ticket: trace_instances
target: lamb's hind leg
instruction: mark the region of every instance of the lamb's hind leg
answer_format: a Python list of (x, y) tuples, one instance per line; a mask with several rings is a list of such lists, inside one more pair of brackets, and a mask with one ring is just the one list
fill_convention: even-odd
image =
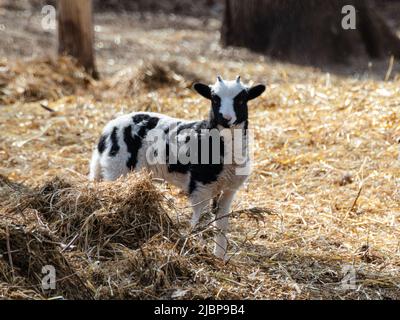
[(93, 154), (90, 166), (89, 180), (94, 181), (115, 181), (120, 177), (125, 175), (129, 172), (128, 168), (124, 168), (118, 160), (117, 161), (108, 157), (104, 157), (96, 151)]
[(101, 169), (102, 175), (103, 180), (108, 181), (114, 181), (121, 177), (121, 176), (125, 176), (131, 171), (127, 164), (128, 155), (120, 152), (114, 156), (102, 155), (100, 162)]
[(98, 151), (96, 149), (93, 153), (92, 158), (90, 164), (89, 180), (93, 181), (97, 181), (101, 180), (102, 177), (101, 174), (100, 155)]
[(228, 229), (229, 223), (229, 216), (232, 202), (234, 198), (236, 191), (225, 190), (222, 194), (218, 202), (218, 205), (216, 211), (215, 226), (217, 229), (217, 233), (214, 240), (215, 240), (214, 254), (218, 257), (225, 260), (227, 257), (227, 249), (228, 243), (226, 233)]

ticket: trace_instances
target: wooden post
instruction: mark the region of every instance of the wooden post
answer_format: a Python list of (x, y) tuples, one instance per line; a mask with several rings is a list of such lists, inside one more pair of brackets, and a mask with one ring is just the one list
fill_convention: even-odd
[(95, 78), (98, 78), (98, 74), (95, 66), (94, 49), (94, 36), (92, 10), (92, 0), (59, 0), (58, 15), (58, 50), (59, 54), (65, 54), (74, 57), (85, 69), (85, 70)]

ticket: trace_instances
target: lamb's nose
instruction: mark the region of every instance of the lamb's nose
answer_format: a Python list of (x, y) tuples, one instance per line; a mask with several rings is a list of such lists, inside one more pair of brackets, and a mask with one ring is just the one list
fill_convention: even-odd
[(230, 121), (232, 118), (232, 116), (228, 115), (223, 115), (223, 118), (228, 121)]

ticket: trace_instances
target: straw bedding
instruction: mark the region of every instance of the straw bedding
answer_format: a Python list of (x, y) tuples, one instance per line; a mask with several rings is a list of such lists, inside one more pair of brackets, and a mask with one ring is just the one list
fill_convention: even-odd
[[(243, 62), (243, 74), (251, 74), (256, 82), (268, 79), (268, 91), (261, 100), (250, 105), (250, 120), (254, 135), (254, 174), (239, 195), (232, 212), (230, 240), (231, 259), (226, 265), (211, 255), (213, 229), (209, 224), (211, 216), (207, 216), (202, 229), (191, 232), (188, 223), (190, 212), (184, 195), (174, 188), (154, 181), (146, 172), (137, 173), (113, 183), (88, 183), (86, 177), (91, 151), (104, 124), (118, 113), (139, 110), (156, 111), (190, 119), (207, 116), (208, 104), (186, 88), (196, 79), (207, 79), (224, 67), (226, 78), (236, 76), (237, 65), (221, 61), (193, 62), (184, 69), (174, 62), (162, 65), (149, 61), (135, 69), (96, 82), (83, 73), (70, 59), (30, 61), (2, 61), (0, 70), (0, 131), (0, 298), (49, 298), (92, 299), (207, 298), (338, 299), (399, 299), (400, 273), (400, 227), (398, 146), (395, 139), (400, 135), (398, 108), (400, 103), (400, 83), (398, 79), (389, 82), (338, 77), (324, 74), (314, 69), (260, 62)], [(47, 292), (40, 287), (41, 268), (49, 263), (57, 269), (57, 290)], [(347, 265), (355, 269), (356, 275), (355, 290), (342, 288), (343, 270)], [(189, 76), (181, 70), (198, 70)]]
[[(157, 190), (148, 174), (140, 173), (114, 183), (103, 183), (71, 182), (56, 178), (35, 189), (29, 190), (2, 177), (1, 186), (3, 193), (7, 190), (13, 195), (4, 200), (1, 213), (3, 220), (0, 225), (0, 249), (2, 253), (0, 279), (4, 288), (2, 294), (9, 298), (30, 298), (59, 297), (77, 299), (104, 298), (146, 298), (167, 297), (174, 292), (173, 288), (180, 282), (190, 281), (193, 276), (193, 263), (201, 261), (200, 255), (207, 255), (205, 249), (197, 248), (190, 238), (182, 236), (167, 212), (172, 204)], [(53, 265), (57, 271), (57, 290), (49, 295), (41, 289), (42, 266)], [(209, 262), (209, 267), (213, 267), (213, 262)]]

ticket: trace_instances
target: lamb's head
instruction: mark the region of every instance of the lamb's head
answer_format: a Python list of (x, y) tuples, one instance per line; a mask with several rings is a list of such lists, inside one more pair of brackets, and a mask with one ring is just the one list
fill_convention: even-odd
[(248, 109), (247, 102), (260, 96), (265, 91), (266, 87), (263, 85), (257, 85), (252, 87), (248, 87), (242, 84), (239, 76), (234, 81), (225, 81), (219, 75), (215, 84), (210, 86), (200, 83), (196, 83), (193, 88), (201, 95), (207, 99), (211, 100), (212, 106), (210, 113), (211, 121), (213, 125), (219, 125), (225, 128), (228, 128), (246, 123), (248, 119)]

